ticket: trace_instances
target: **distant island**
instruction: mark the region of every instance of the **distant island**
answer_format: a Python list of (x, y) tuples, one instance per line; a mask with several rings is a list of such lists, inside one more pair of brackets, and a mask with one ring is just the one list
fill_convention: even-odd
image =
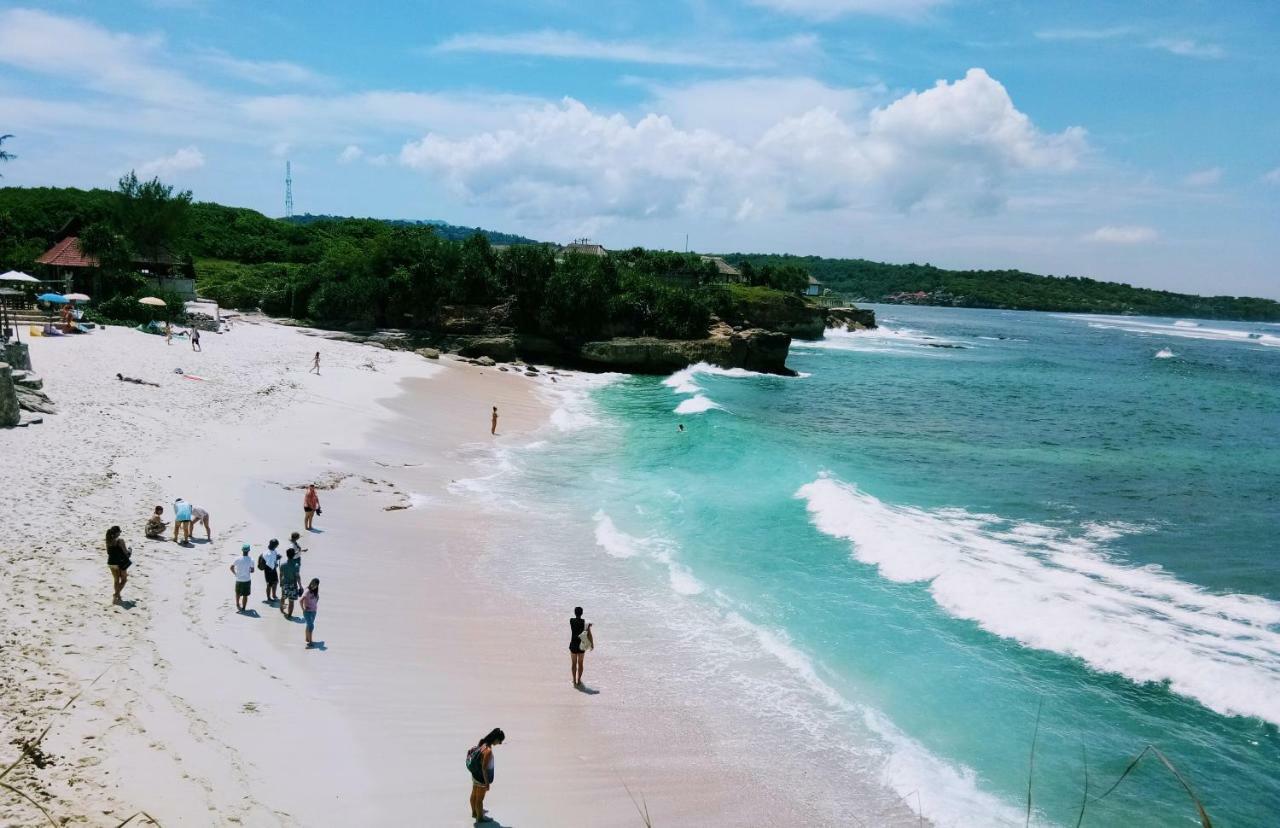
[(1256, 321), (1280, 321), (1280, 302), (1262, 298), (1223, 296), (1209, 297), (1134, 287), (1127, 284), (1070, 276), (1045, 276), (1014, 270), (949, 270), (926, 264), (889, 264), (860, 259), (834, 259), (810, 256), (741, 253), (721, 254), (724, 259), (741, 267), (744, 262), (754, 267), (791, 265), (803, 268), (832, 292), (852, 301), (954, 307), (1163, 316), (1180, 316), (1213, 319)]

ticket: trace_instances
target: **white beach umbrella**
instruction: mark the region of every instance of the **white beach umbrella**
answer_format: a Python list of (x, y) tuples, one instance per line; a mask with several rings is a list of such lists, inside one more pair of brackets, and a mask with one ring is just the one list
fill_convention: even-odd
[(0, 275), (0, 280), (5, 281), (32, 283), (37, 283), (41, 281), (25, 273), (11, 270)]
[(74, 301), (86, 302), (90, 301), (90, 297), (88, 295), (81, 293), (71, 293), (69, 294), (65, 294), (65, 298)]
[(160, 307), (168, 306), (165, 301), (156, 297), (148, 297), (139, 298), (138, 302), (142, 304)]

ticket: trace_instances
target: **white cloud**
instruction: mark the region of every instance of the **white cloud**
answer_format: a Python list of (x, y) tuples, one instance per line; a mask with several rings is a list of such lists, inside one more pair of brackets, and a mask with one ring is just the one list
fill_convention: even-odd
[(1220, 59), (1226, 56), (1225, 50), (1217, 44), (1206, 43), (1186, 38), (1160, 38), (1152, 41), (1148, 44), (1150, 48), (1163, 50), (1179, 56), (1206, 59)]
[(154, 59), (162, 52), (163, 38), (145, 37), (110, 32), (82, 19), (58, 16), (30, 9), (12, 9), (0, 13), (0, 63), (85, 84), (96, 91), (122, 95), (145, 101), (172, 105), (202, 97), (202, 90), (177, 72), (166, 68)]
[(1043, 40), (1056, 41), (1097, 40), (1113, 39), (1126, 36), (1133, 33), (1133, 28), (1122, 26), (1095, 29), (1071, 28), (1063, 29), (1042, 30), (1035, 33), (1036, 38)]
[(439, 52), (468, 52), (659, 65), (725, 68), (750, 68), (770, 65), (787, 58), (815, 53), (819, 45), (815, 37), (803, 35), (780, 41), (744, 43), (688, 42), (665, 45), (643, 41), (604, 40), (591, 38), (569, 31), (540, 30), (507, 34), (460, 34), (445, 40), (434, 49)]
[(802, 115), (819, 107), (835, 112), (844, 119), (865, 115), (873, 95), (883, 95), (883, 89), (837, 88), (807, 77), (770, 77), (759, 76), (699, 82), (680, 86), (650, 86), (650, 108), (669, 116), (680, 127), (709, 129), (743, 140), (755, 140), (781, 120)]
[(172, 154), (156, 158), (138, 165), (134, 170), (140, 179), (149, 179), (153, 177), (165, 177), (181, 172), (202, 168), (205, 164), (205, 155), (195, 146), (189, 146), (178, 150)]
[(1154, 228), (1143, 226), (1108, 226), (1101, 227), (1083, 236), (1084, 240), (1098, 243), (1122, 245), (1131, 245), (1151, 242), (1158, 238), (1158, 233)]
[(547, 218), (569, 215), (582, 219), (667, 216), (708, 211), (726, 218), (885, 204), (898, 209), (955, 207), (988, 211), (1002, 205), (1004, 182), (1022, 172), (1057, 172), (1072, 168), (1085, 150), (1084, 131), (1074, 128), (1050, 136), (1041, 132), (1012, 103), (1004, 87), (980, 69), (970, 70), (963, 79), (909, 95), (860, 117), (819, 105), (802, 112), (785, 113), (753, 140), (737, 139), (716, 128), (679, 126), (669, 116), (651, 113), (632, 120), (620, 114), (603, 115), (572, 99), (524, 112), (509, 126), (454, 139), (434, 131), (402, 148), (401, 163), (440, 175), (470, 198), (515, 210), (521, 216)]
[(325, 78), (305, 67), (288, 61), (272, 60), (252, 60), (237, 58), (218, 50), (209, 50), (198, 57), (201, 61), (229, 76), (265, 86), (315, 85), (324, 82)]
[(1280, 185), (1280, 167), (1277, 167), (1263, 174), (1261, 180), (1267, 183)]
[(750, 4), (814, 20), (830, 20), (849, 15), (866, 15), (905, 18), (920, 18), (935, 8), (946, 4), (950, 0), (749, 0)]
[(1213, 167), (1193, 172), (1184, 177), (1183, 183), (1189, 186), (1196, 187), (1203, 187), (1215, 185), (1221, 181), (1223, 170), (1219, 167)]
[(338, 157), (339, 163), (347, 164), (359, 159), (364, 155), (363, 150), (357, 145), (352, 144), (345, 147)]

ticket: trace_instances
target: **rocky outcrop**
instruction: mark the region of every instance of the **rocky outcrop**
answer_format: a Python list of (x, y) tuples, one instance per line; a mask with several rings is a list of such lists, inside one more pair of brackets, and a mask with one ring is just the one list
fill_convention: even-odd
[(15, 370), (23, 370), (30, 371), (32, 367), (29, 354), (29, 348), (27, 344), (14, 341), (0, 346), (0, 362), (5, 362)]
[(650, 374), (670, 373), (700, 361), (726, 368), (743, 368), (759, 372), (789, 375), (794, 373), (785, 364), (791, 338), (787, 333), (757, 329), (734, 331), (723, 325), (704, 340), (671, 340), (648, 337), (626, 337), (587, 343), (579, 351), (580, 359), (590, 367), (598, 369)]
[(821, 339), (826, 326), (826, 311), (797, 295), (774, 291), (744, 291), (734, 294), (731, 310), (723, 319), (726, 323), (742, 329), (756, 328), (784, 333), (798, 339)]
[(10, 428), (18, 425), (21, 420), (21, 411), (18, 398), (14, 386), (11, 366), (7, 363), (0, 362), (0, 428)]
[(425, 358), (437, 360), (440, 358), (441, 354), (439, 350), (435, 348), (425, 347), (416, 349), (415, 353), (416, 353)]
[(836, 328), (845, 327), (849, 330), (873, 329), (877, 327), (874, 310), (853, 307), (829, 308), (826, 318), (826, 327)]
[(509, 362), (517, 358), (517, 349), (515, 336), (510, 335), (505, 336), (481, 336), (469, 337), (459, 341), (457, 345), (457, 350), (460, 355), (471, 358), (479, 358), (484, 357), (496, 361)]
[(26, 411), (50, 414), (56, 413), (56, 409), (52, 401), (43, 390), (43, 379), (28, 371), (11, 371), (11, 380), (20, 408)]

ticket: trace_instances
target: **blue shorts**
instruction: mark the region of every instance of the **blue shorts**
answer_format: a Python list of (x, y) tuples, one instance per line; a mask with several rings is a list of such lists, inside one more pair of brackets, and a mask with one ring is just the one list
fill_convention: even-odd
[(314, 630), (314, 627), (316, 615), (316, 611), (304, 611), (303, 614), (306, 624), (306, 628), (309, 632)]

